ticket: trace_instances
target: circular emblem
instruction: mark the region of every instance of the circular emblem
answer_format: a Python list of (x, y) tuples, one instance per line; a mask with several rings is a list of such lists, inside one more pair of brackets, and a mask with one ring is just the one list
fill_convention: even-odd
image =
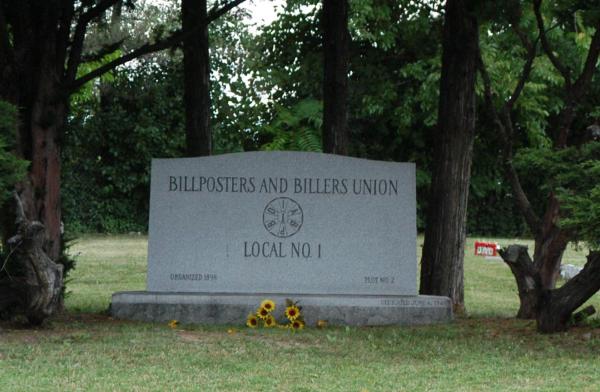
[(267, 231), (273, 235), (280, 238), (287, 238), (297, 233), (301, 228), (303, 221), (303, 213), (302, 209), (298, 203), (292, 199), (287, 197), (279, 197), (269, 202), (266, 206), (263, 213), (263, 224)]

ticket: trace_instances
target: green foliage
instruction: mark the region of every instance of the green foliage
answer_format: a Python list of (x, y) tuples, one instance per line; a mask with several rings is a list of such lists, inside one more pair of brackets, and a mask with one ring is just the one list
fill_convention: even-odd
[(61, 238), (61, 253), (58, 258), (55, 262), (63, 265), (63, 278), (64, 280), (61, 295), (63, 299), (71, 293), (67, 290), (67, 286), (70, 286), (71, 280), (72, 282), (71, 276), (76, 266), (77, 261), (76, 257), (71, 254), (70, 249), (74, 242), (73, 238), (63, 235)]
[(321, 136), (322, 114), (322, 102), (314, 100), (304, 100), (299, 102), (290, 109), (280, 108), (277, 112), (276, 116), (272, 123), (265, 127), (265, 131), (273, 140), (263, 145), (262, 149), (269, 151), (288, 150), (322, 152)]
[[(150, 158), (180, 157), (184, 149), (184, 121), (182, 59), (180, 51), (174, 50), (167, 55), (163, 54), (140, 60), (134, 67), (121, 68), (96, 83), (89, 83), (71, 98), (72, 112), (65, 138), (62, 198), (67, 232), (71, 233), (92, 232), (145, 232), (147, 228)], [(212, 114), (210, 123), (213, 134), (213, 153), (221, 153), (257, 149), (257, 128), (266, 123), (265, 108), (248, 70), (246, 51), (253, 39), (240, 20), (243, 14), (230, 13), (210, 24), (211, 50), (211, 86)], [(86, 63), (83, 67), (93, 68), (110, 59), (114, 52), (97, 64)]]
[[(67, 134), (64, 199), (67, 228), (71, 231), (144, 231), (147, 213), (149, 159), (153, 156), (179, 156), (183, 146), (183, 116), (180, 53), (175, 50), (114, 73), (97, 84), (90, 84), (73, 100), (74, 114)], [(320, 151), (322, 83), (321, 2), (317, 0), (289, 0), (282, 8), (277, 20), (253, 34), (242, 21), (244, 11), (230, 13), (211, 24), (211, 84), (213, 144), (215, 153), (257, 150), (295, 150)], [(415, 162), (417, 166), (418, 224), (422, 230), (430, 177), (431, 152), (438, 141), (437, 118), (443, 2), (433, 1), (352, 0), (350, 12), (351, 55), (349, 90), (350, 155), (371, 159)], [(467, 227), (470, 233), (515, 235), (524, 234), (523, 221), (515, 211), (510, 190), (503, 177), (501, 143), (488, 114), (479, 109)], [(481, 38), (482, 53), (493, 81), (498, 107), (510, 97), (523, 65), (525, 52), (508, 22), (517, 15), (521, 17), (521, 29), (534, 41), (536, 25), (530, 5), (514, 0), (493, 3), (475, 2), (482, 21)], [(513, 113), (517, 134), (515, 149), (524, 147), (547, 148), (551, 143), (547, 132), (549, 123), (563, 105), (562, 79), (540, 50), (532, 74)], [(580, 69), (592, 32), (593, 11), (589, 3), (563, 1), (544, 9), (546, 21), (556, 20), (548, 34), (560, 57), (574, 70)], [(600, 113), (600, 88), (595, 80), (590, 97), (578, 112), (574, 129), (585, 129)], [(541, 177), (529, 177), (524, 185), (536, 207), (543, 208), (545, 201)], [(170, 10), (167, 21), (159, 22), (172, 27), (176, 26), (177, 11)], [(479, 85), (479, 107), (483, 106), (483, 94)]]
[(12, 151), (14, 147), (15, 138), (17, 126), (17, 109), (12, 105), (4, 101), (0, 101), (0, 204), (4, 203), (10, 195), (16, 182), (20, 181), (25, 175), (28, 163), (16, 157)]
[(74, 107), (63, 151), (64, 166), (63, 175), (64, 190), (63, 195), (64, 216), (68, 232), (125, 232), (146, 230), (149, 194), (149, 175), (151, 158), (180, 156), (183, 146), (183, 130), (182, 95), (179, 88), (181, 74), (166, 66), (149, 66), (116, 73), (114, 81), (109, 84), (100, 84), (100, 100), (92, 99), (86, 104)]
[(571, 147), (560, 150), (546, 149), (521, 149), (515, 159), (515, 166), (527, 176), (546, 179), (539, 186), (547, 193), (554, 192), (561, 202), (561, 208), (559, 225), (568, 231), (575, 241), (586, 241), (591, 248), (600, 248), (600, 142), (590, 142), (576, 147)]
[[(440, 57), (438, 36), (441, 26), (439, 17), (430, 17), (428, 8), (408, 1), (398, 2), (387, 0), (359, 0), (351, 2), (349, 28), (351, 36), (348, 115), (350, 131), (350, 155), (381, 160), (408, 161), (417, 162), (420, 217), (424, 206), (425, 194), (429, 182), (430, 137), (437, 120), (437, 109)], [(316, 151), (320, 149), (320, 124), (303, 113), (309, 108), (313, 116), (318, 116), (315, 105), (322, 100), (323, 65), (322, 60), (321, 3), (316, 0), (295, 0), (287, 2), (278, 19), (272, 24), (262, 29), (253, 46), (249, 48), (252, 61), (251, 68), (258, 81), (256, 85), (268, 99), (270, 116), (265, 116), (266, 122), (257, 129), (256, 144), (264, 149), (301, 149)]]
[(213, 137), (213, 153), (217, 154), (258, 149), (261, 143), (259, 134), (261, 129), (270, 120), (271, 115), (263, 99), (259, 86), (261, 81), (257, 71), (253, 66), (258, 59), (248, 53), (254, 45), (255, 39), (241, 20), (246, 14), (236, 12), (225, 15), (210, 25), (211, 72), (211, 108), (212, 112), (210, 121)]
[[(599, 80), (595, 78), (584, 101), (577, 107), (567, 144), (574, 146), (563, 150), (552, 149), (558, 115), (565, 105), (564, 78), (554, 67), (544, 52), (539, 49), (533, 64), (533, 69), (511, 115), (515, 126), (514, 149), (518, 152), (514, 162), (519, 172), (523, 187), (533, 207), (539, 216), (543, 215), (550, 194), (556, 194), (561, 202), (560, 224), (573, 239), (597, 244), (600, 232), (597, 225), (598, 212), (594, 207), (597, 196), (596, 183), (599, 179), (594, 171), (598, 157), (592, 144), (582, 144), (586, 141), (585, 129), (592, 123), (597, 122), (600, 103), (597, 95), (600, 90)], [(574, 1), (545, 2), (542, 11), (546, 23), (548, 40), (552, 43), (553, 53), (569, 72), (572, 80), (576, 79), (585, 63), (598, 14), (597, 8), (585, 1)], [(526, 52), (513, 30), (508, 28), (508, 20), (492, 19), (484, 28), (489, 34), (481, 34), (481, 45), (483, 56), (493, 83), (496, 107), (501, 107), (510, 97), (521, 74)], [(531, 7), (516, 8), (517, 1), (512, 3), (513, 11), (518, 9), (520, 20), (519, 28), (533, 43), (538, 34), (536, 21)], [(480, 177), (476, 172), (481, 168), (474, 166), (473, 182), (477, 183)], [(483, 117), (483, 126), (492, 128), (491, 119)], [(496, 158), (496, 167), (501, 169), (502, 161)], [(498, 151), (489, 157), (502, 156)]]

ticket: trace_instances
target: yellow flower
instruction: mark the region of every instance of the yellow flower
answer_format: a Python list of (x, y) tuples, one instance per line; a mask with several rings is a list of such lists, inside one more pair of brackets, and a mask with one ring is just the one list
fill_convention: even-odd
[(257, 316), (261, 319), (265, 320), (270, 314), (270, 312), (266, 309), (262, 307), (260, 308), (259, 308), (257, 312)]
[(256, 328), (258, 325), (258, 320), (255, 314), (250, 314), (247, 319), (246, 325), (251, 328)]
[(323, 328), (327, 327), (328, 323), (328, 321), (326, 320), (318, 320), (316, 324), (317, 328)]
[(291, 321), (293, 321), (297, 319), (300, 315), (300, 309), (295, 305), (291, 305), (286, 308), (285, 313), (286, 317)]
[(267, 328), (271, 328), (276, 326), (277, 324), (275, 319), (272, 315), (268, 315), (264, 320), (264, 326)]
[(169, 327), (175, 329), (179, 323), (177, 320), (171, 320), (168, 324)]
[(260, 308), (267, 310), (268, 312), (272, 312), (275, 308), (275, 304), (272, 300), (266, 299), (260, 303)]
[(303, 329), (305, 325), (303, 321), (301, 320), (294, 320), (291, 325), (293, 330)]

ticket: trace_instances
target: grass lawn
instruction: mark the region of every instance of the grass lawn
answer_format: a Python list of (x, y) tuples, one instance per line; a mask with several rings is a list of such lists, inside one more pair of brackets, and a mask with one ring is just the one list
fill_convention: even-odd
[[(473, 239), (469, 239), (465, 262), (465, 294), (468, 316), (447, 325), (416, 327), (341, 328), (308, 329), (295, 333), (283, 330), (250, 330), (242, 326), (205, 327), (201, 326), (180, 326), (174, 329), (167, 325), (112, 320), (105, 314), (113, 291), (145, 289), (146, 237), (123, 236), (118, 237), (87, 237), (79, 240), (70, 250), (79, 260), (68, 287), (67, 312), (38, 329), (25, 329), (16, 324), (0, 324), (0, 391), (111, 391), (115, 390), (148, 391), (182, 390), (199, 391), (354, 391), (489, 390), (600, 391), (600, 319), (596, 316), (588, 326), (575, 328), (568, 332), (549, 336), (536, 334), (534, 322), (513, 320), (518, 305), (515, 282), (503, 263), (473, 256)], [(585, 252), (569, 249), (563, 262), (581, 265), (585, 264)], [(589, 302), (600, 310), (600, 294)], [(514, 240), (498, 240), (502, 244), (518, 242)]]

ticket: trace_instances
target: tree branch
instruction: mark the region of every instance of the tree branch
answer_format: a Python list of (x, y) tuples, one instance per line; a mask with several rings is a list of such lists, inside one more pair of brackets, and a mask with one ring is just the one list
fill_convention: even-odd
[(184, 33), (181, 29), (173, 32), (170, 36), (151, 44), (148, 43), (92, 71), (87, 74), (80, 77), (70, 83), (67, 87), (67, 91), (73, 91), (79, 88), (86, 83), (114, 69), (119, 66), (139, 57), (173, 47), (190, 35), (202, 27), (212, 22), (245, 1), (246, 0), (234, 0), (219, 9), (214, 10), (210, 12), (205, 21), (199, 23), (195, 28)]
[(508, 143), (509, 139), (506, 128), (501, 120), (499, 115), (493, 102), (493, 95), (491, 85), (491, 80), (488, 73), (480, 51), (478, 57), (478, 68), (483, 81), (484, 87), (484, 93), (486, 105), (492, 116), (494, 123), (498, 129), (503, 140), (505, 144)]
[[(538, 316), (538, 329), (542, 332), (555, 332), (568, 328), (567, 322), (573, 311), (583, 304), (592, 296), (600, 290), (600, 252), (590, 252), (587, 258), (587, 262), (582, 270), (573, 278), (568, 281), (560, 288), (547, 292), (541, 300), (545, 303), (541, 305), (546, 309), (547, 314)], [(555, 329), (556, 325), (553, 321), (546, 326), (542, 321), (548, 320), (557, 321), (562, 328)], [(539, 320), (546, 316), (547, 320)]]
[(537, 46), (540, 39), (539, 35), (533, 43), (531, 43), (524, 32), (518, 27), (517, 22), (513, 22), (512, 25), (515, 32), (521, 41), (523, 45), (527, 50), (527, 54), (526, 61), (517, 84), (509, 100), (505, 105), (505, 111), (511, 112), (517, 100), (521, 94), (527, 81), (528, 80), (532, 70), (537, 51)]
[(57, 58), (61, 60), (61, 64), (64, 64), (64, 62), (67, 57), (67, 50), (69, 43), (71, 28), (73, 20), (74, 12), (74, 2), (67, 0), (61, 0), (61, 15), (59, 27), (57, 34)]
[(591, 43), (586, 60), (582, 73), (574, 84), (572, 90), (572, 98), (576, 103), (581, 99), (585, 92), (585, 88), (588, 87), (591, 82), (600, 54), (600, 20), (596, 26), (596, 30)]
[(3, 10), (3, 8), (0, 4), (0, 58), (5, 59), (12, 57), (11, 52), (11, 48), (8, 30), (8, 26), (6, 20)]
[(69, 57), (65, 76), (68, 82), (72, 81), (75, 79), (78, 67), (81, 62), (81, 58), (86, 31), (90, 22), (101, 15), (109, 8), (115, 4), (118, 0), (101, 0), (100, 2), (80, 15), (75, 29), (74, 36)]
[(596, 25), (596, 30), (589, 48), (583, 70), (576, 81), (574, 85), (566, 84), (565, 89), (566, 96), (565, 99), (565, 104), (558, 116), (558, 123), (557, 132), (554, 141), (555, 148), (564, 148), (567, 144), (571, 126), (574, 119), (577, 107), (587, 91), (592, 80), (600, 54), (600, 22)]
[(103, 45), (98, 51), (91, 53), (82, 54), (81, 59), (82, 63), (100, 61), (106, 56), (113, 53), (121, 47), (125, 39), (118, 40), (118, 41)]
[(503, 116), (501, 117), (496, 109), (494, 104), (490, 78), (482, 58), (481, 53), (479, 53), (479, 69), (484, 85), (484, 90), (486, 105), (491, 113), (494, 122), (503, 140), (503, 157), (505, 169), (505, 173), (510, 184), (516, 204), (523, 215), (528, 226), (534, 235), (539, 231), (541, 224), (541, 220), (536, 214), (525, 192), (522, 187), (518, 174), (512, 163), (513, 155), (513, 128), (511, 116), (511, 111), (516, 99), (521, 93), (531, 71), (533, 62), (535, 55), (535, 50), (530, 50), (529, 55), (516, 88), (511, 99), (503, 106)]
[(541, 43), (543, 48), (547, 55), (550, 61), (563, 77), (568, 88), (570, 88), (571, 84), (571, 70), (563, 65), (560, 61), (554, 54), (547, 38), (543, 18), (541, 12), (541, 6), (542, 0), (534, 0), (534, 11), (540, 36)]

